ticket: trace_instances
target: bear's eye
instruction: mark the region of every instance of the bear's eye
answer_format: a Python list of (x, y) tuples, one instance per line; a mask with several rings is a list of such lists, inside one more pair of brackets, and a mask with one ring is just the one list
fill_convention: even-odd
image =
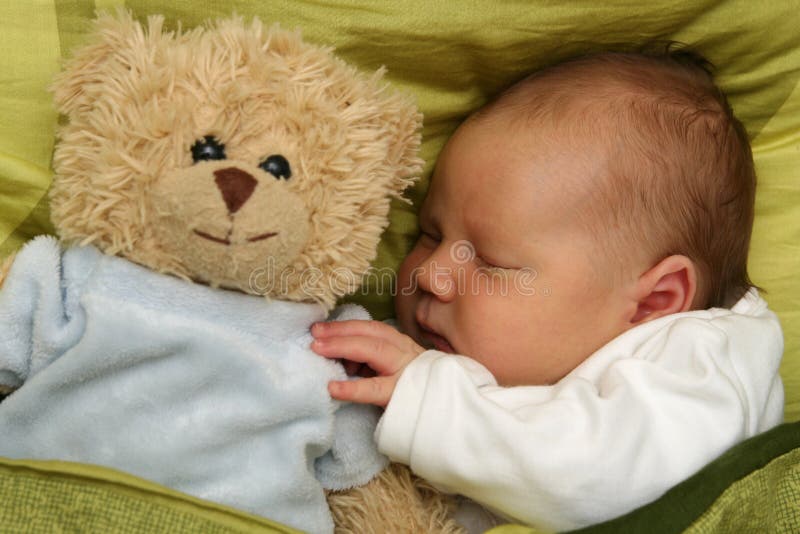
[(224, 145), (218, 142), (217, 139), (212, 136), (206, 136), (201, 140), (197, 140), (191, 149), (193, 160), (196, 163), (200, 161), (217, 160), (223, 160), (226, 158)]
[(266, 158), (259, 166), (262, 169), (271, 174), (276, 178), (281, 178), (287, 181), (291, 176), (291, 169), (288, 160), (283, 156), (279, 154), (274, 154)]

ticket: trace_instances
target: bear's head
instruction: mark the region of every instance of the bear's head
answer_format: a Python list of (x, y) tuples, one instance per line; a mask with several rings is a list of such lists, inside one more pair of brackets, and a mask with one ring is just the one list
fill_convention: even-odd
[(237, 16), (189, 31), (165, 31), (162, 17), (149, 17), (146, 27), (125, 12), (99, 16), (93, 41), (75, 54), (53, 86), (57, 109), (66, 117), (53, 158), (55, 175), (50, 197), (53, 222), (62, 239), (68, 243), (89, 244), (152, 269), (204, 283), (284, 300), (317, 301), (330, 308), (338, 297), (355, 289), (371, 261), (386, 223), (391, 197), (398, 197), (422, 169), (418, 154), (421, 118), (412, 102), (382, 84), (380, 71), (366, 77), (331, 54), (330, 50), (303, 42), (297, 33), (263, 26), (256, 18), (248, 26)]

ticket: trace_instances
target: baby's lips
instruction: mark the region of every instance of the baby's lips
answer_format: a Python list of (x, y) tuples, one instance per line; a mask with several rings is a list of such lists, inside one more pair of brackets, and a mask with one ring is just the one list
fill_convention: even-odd
[(438, 334), (430, 330), (423, 329), (422, 334), (423, 337), (432, 344), (435, 349), (439, 351), (452, 354), (456, 352), (450, 343), (445, 337)]

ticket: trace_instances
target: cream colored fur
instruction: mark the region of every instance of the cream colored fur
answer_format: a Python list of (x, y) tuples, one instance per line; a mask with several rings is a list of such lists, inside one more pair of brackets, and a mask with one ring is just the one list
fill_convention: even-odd
[[(0, 261), (0, 289), (2, 289), (3, 283), (8, 275), (14, 260), (15, 255), (14, 254)], [(4, 396), (12, 392), (15, 388), (10, 387), (6, 386), (0, 384), (0, 400)]]
[[(263, 26), (257, 19), (247, 25), (236, 16), (187, 32), (165, 31), (162, 17), (152, 16), (144, 27), (125, 12), (116, 16), (100, 15), (92, 44), (79, 50), (56, 80), (53, 88), (57, 109), (70, 120), (60, 131), (53, 162), (56, 175), (51, 192), (52, 216), (59, 234), (67, 242), (94, 245), (108, 253), (121, 255), (153, 269), (210, 284), (292, 301), (319, 301), (330, 307), (338, 297), (357, 288), (375, 253), (392, 197), (398, 197), (422, 169), (418, 156), (421, 117), (409, 98), (390, 90), (381, 82), (382, 70), (366, 77), (331, 54), (331, 50), (303, 42), (297, 33)], [(230, 218), (214, 185), (213, 161), (193, 164), (191, 146), (208, 135), (225, 144), (226, 166), (247, 170), (259, 183), (251, 201)], [(287, 237), (298, 226), (275, 208), (275, 192), (307, 207), (307, 236), (291, 244)], [(280, 153), (291, 163), (292, 178), (279, 181), (258, 167), (266, 157)], [(198, 236), (195, 230), (221, 238), (242, 235), (227, 248)], [(247, 233), (278, 232), (278, 236), (250, 246)], [(176, 204), (185, 208), (176, 217)]]
[(441, 493), (426, 481), (412, 474), (407, 467), (399, 464), (392, 464), (367, 485), (345, 492), (332, 492), (328, 494), (328, 502), (331, 508), (336, 526), (336, 534), (432, 533), (451, 534), (462, 534), (466, 531), (452, 519), (455, 509), (455, 500)]
[(0, 262), (0, 288), (2, 288), (3, 283), (9, 272), (15, 256), (13, 253), (12, 255), (6, 258)]
[[(76, 52), (53, 84), (56, 107), (66, 118), (54, 155), (55, 175), (50, 197), (54, 224), (65, 243), (89, 244), (156, 270), (199, 282), (292, 301), (317, 301), (330, 308), (339, 296), (355, 289), (374, 256), (380, 236), (386, 225), (390, 199), (399, 197), (422, 169), (417, 155), (422, 119), (412, 102), (381, 83), (382, 70), (366, 77), (331, 54), (331, 50), (303, 42), (297, 33), (234, 17), (186, 32), (165, 31), (162, 17), (150, 17), (144, 26), (122, 11), (117, 16), (99, 15), (91, 42)], [(338, 532), (460, 532), (451, 518), (453, 502), (401, 466), (392, 466), (366, 486), (329, 496)], [(209, 135), (225, 145), (225, 160), (193, 161), (192, 147)], [(277, 178), (259, 166), (266, 156), (282, 154), (291, 163), (291, 178)], [(227, 200), (219, 180), (247, 175)], [(252, 240), (259, 235), (275, 232), (269, 239)]]

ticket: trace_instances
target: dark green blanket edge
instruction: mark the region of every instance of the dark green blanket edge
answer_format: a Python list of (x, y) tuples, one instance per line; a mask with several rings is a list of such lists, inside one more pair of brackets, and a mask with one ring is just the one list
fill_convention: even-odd
[(670, 490), (660, 499), (613, 520), (582, 529), (574, 530), (569, 534), (608, 534), (629, 533), (670, 534), (683, 532), (705, 513), (727, 488), (737, 481), (754, 472), (763, 468), (773, 460), (800, 447), (800, 422), (783, 424), (767, 432), (749, 439), (734, 447), (691, 477)]

